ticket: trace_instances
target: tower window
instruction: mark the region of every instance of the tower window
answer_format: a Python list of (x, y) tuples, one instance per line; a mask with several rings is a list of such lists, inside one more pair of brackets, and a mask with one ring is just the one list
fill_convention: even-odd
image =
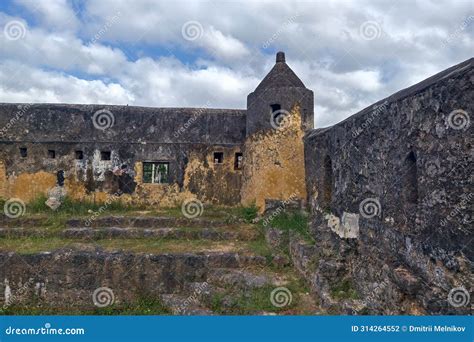
[(106, 161), (112, 160), (111, 159), (111, 152), (109, 151), (101, 151), (101, 160)]
[(23, 147), (19, 149), (20, 151), (20, 155), (22, 158), (26, 158), (27, 156), (27, 148), (25, 147)]
[(213, 156), (214, 158), (213, 157), (214, 161), (214, 164), (222, 164), (223, 162), (224, 155), (223, 152), (214, 152)]
[(143, 182), (145, 183), (164, 184), (169, 183), (169, 162), (143, 162)]
[(237, 152), (236, 154), (235, 152), (234, 169), (237, 170), (241, 170), (242, 168), (243, 154), (239, 152)]
[(55, 150), (48, 150), (48, 157), (52, 159), (55, 159), (56, 155)]
[(404, 164), (404, 175), (402, 180), (403, 182), (403, 196), (407, 204), (408, 203), (417, 205), (418, 201), (418, 185), (417, 172), (416, 157), (414, 153), (410, 152), (406, 158)]
[(84, 152), (80, 150), (76, 150), (78, 151), (75, 151), (75, 159), (78, 160), (82, 160), (84, 158), (83, 153)]
[(271, 104), (270, 106), (271, 108), (271, 112), (274, 113), (281, 110), (281, 105), (279, 104)]
[(64, 186), (64, 182), (65, 178), (64, 176), (64, 172), (65, 171), (61, 170), (57, 172), (57, 185), (60, 186)]

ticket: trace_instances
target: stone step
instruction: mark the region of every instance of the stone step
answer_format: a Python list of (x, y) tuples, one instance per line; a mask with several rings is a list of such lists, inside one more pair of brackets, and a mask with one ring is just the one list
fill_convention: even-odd
[(15, 227), (7, 227), (5, 228), (0, 228), (0, 238), (9, 238), (32, 237), (43, 237), (48, 236), (51, 234), (49, 232), (43, 229)]
[(51, 223), (51, 219), (47, 217), (26, 217), (10, 218), (4, 215), (0, 215), (0, 227), (4, 227), (6, 228), (13, 227), (32, 228), (39, 227), (47, 225)]
[(215, 315), (212, 311), (201, 304), (198, 298), (194, 293), (189, 296), (174, 294), (166, 294), (161, 296), (161, 300), (163, 305), (169, 309), (175, 315), (197, 315), (204, 316)]
[(93, 219), (87, 218), (71, 219), (66, 222), (66, 227), (71, 228), (92, 227), (90, 228), (111, 227), (138, 228), (157, 228), (180, 227), (222, 227), (229, 226), (229, 223), (222, 219), (216, 219), (196, 218), (190, 219), (183, 217), (157, 216), (105, 216)]
[(232, 240), (249, 241), (254, 240), (258, 237), (258, 232), (254, 230), (236, 228), (232, 230), (217, 228), (201, 228), (197, 229), (193, 228), (133, 228), (111, 227), (92, 228), (82, 227), (80, 228), (68, 228), (62, 231), (61, 235), (65, 238), (88, 239), (119, 238), (158, 238), (195, 240), (199, 239), (220, 241), (221, 240)]
[(259, 274), (245, 270), (240, 269), (218, 268), (214, 268), (209, 270), (207, 277), (207, 282), (219, 286), (229, 286), (234, 287), (245, 290), (259, 288), (270, 285), (274, 285), (274, 281), (267, 275)]

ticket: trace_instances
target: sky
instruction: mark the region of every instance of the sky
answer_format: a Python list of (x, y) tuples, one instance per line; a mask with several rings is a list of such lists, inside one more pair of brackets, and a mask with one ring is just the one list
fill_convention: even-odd
[(246, 98), (275, 64), (275, 52), (285, 51), (287, 63), (315, 95), (315, 127), (325, 127), (338, 122), (379, 100), (449, 67), (472, 57), (474, 49), (474, 4), (473, 0), (445, 1), (430, 0), (330, 1), (195, 1), (111, 0), (80, 1), (76, 0), (2, 0), (0, 6), (0, 102), (85, 103), (172, 107), (246, 108)]

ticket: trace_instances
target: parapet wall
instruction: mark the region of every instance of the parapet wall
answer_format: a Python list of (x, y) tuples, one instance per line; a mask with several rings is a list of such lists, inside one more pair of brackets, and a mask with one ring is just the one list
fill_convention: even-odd
[(457, 308), (448, 301), (454, 290), (468, 295), (473, 286), (470, 269), (474, 255), (472, 245), (472, 201), (473, 197), (472, 176), (472, 124), (470, 120), (474, 107), (474, 84), (473, 58), (387, 98), (332, 127), (312, 131), (305, 136), (305, 156), (307, 191), (312, 215), (312, 232), (317, 242), (318, 264), (315, 270), (316, 290), (327, 297), (342, 283), (353, 288), (352, 296), (359, 308), (365, 308), (374, 313), (457, 313), (470, 308), (470, 301)]

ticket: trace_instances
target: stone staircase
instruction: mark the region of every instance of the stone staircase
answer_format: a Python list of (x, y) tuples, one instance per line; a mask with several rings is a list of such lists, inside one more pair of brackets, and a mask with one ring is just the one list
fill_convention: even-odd
[(157, 238), (183, 240), (199, 240), (199, 239), (220, 241), (225, 240), (235, 240), (248, 241), (256, 239), (257, 233), (253, 228), (248, 225), (241, 224), (237, 225), (231, 225), (222, 220), (200, 219), (193, 219), (166, 217), (130, 217), (116, 216), (114, 217), (106, 217), (90, 222), (84, 220), (72, 219), (66, 222), (67, 228), (63, 231), (62, 235), (67, 238), (88, 238), (92, 239), (109, 238)]
[[(200, 218), (192, 219), (168, 216), (103, 216), (93, 220), (78, 218), (68, 219), (62, 228), (46, 229), (41, 226), (47, 224), (47, 218), (0, 219), (0, 264), (7, 266), (0, 270), (0, 279), (6, 279), (13, 293), (25, 283), (25, 279), (34, 279), (35, 296), (62, 312), (68, 308), (76, 307), (86, 311), (94, 308), (90, 299), (95, 289), (105, 287), (112, 289), (115, 299), (114, 308), (136, 301), (141, 294), (157, 299), (169, 313), (176, 315), (251, 314), (314, 314), (319, 310), (292, 267), (274, 263), (271, 253), (262, 251), (265, 247), (264, 237), (256, 225), (238, 221), (230, 222), (222, 218)], [(273, 305), (270, 297), (273, 289), (289, 287), (289, 304), (284, 306)], [(24, 246), (34, 246), (33, 250), (24, 251)], [(5, 293), (5, 288), (0, 288), (1, 293)], [(35, 248), (34, 243), (42, 244)]]

